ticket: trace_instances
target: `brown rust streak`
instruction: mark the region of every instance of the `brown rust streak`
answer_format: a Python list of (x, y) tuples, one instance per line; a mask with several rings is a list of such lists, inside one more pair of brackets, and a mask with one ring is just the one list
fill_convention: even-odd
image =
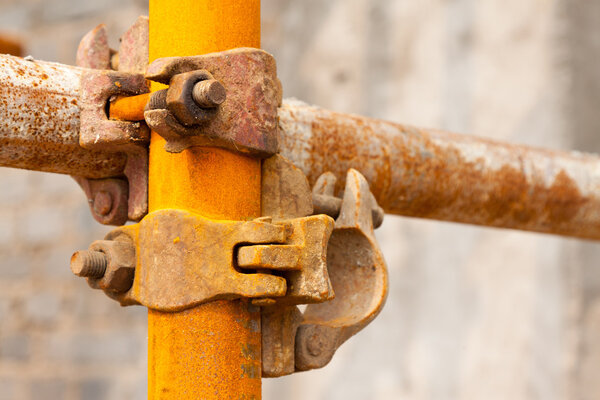
[(80, 76), (83, 69), (58, 64), (27, 60), (6, 55), (0, 55), (0, 165), (10, 167), (68, 174), (93, 178), (99, 178), (121, 176), (125, 167), (126, 155), (120, 154), (85, 150), (79, 146), (79, 100)]
[(592, 155), (544, 150), (500, 143), (494, 141), (433, 130), (427, 130), (351, 115), (345, 115), (298, 104), (284, 105), (280, 110), (280, 123), (282, 130), (281, 152), (305, 172), (313, 185), (320, 173), (331, 171), (338, 177), (336, 190), (343, 188), (346, 171), (350, 168), (355, 168), (365, 175), (380, 205), (389, 213), (407, 216), (550, 233), (600, 240), (600, 199), (596, 191), (600, 183), (600, 159)]

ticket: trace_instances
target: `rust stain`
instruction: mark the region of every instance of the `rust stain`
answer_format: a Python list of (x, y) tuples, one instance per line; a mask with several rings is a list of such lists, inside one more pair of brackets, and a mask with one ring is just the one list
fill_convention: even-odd
[(248, 343), (243, 343), (241, 346), (242, 353), (243, 357), (249, 360), (259, 360), (260, 358), (260, 348), (252, 344)]
[(343, 189), (346, 170), (355, 168), (365, 175), (376, 198), (386, 212), (400, 215), (557, 234), (583, 238), (600, 239), (600, 218), (596, 211), (600, 206), (600, 198), (594, 191), (600, 183), (600, 176), (594, 172), (600, 169), (600, 158), (593, 155), (545, 150), (496, 142), (480, 138), (418, 128), (352, 115), (342, 114), (292, 102), (280, 108), (281, 152), (308, 175), (312, 185), (323, 172), (330, 171), (337, 175), (336, 194)]
[(260, 364), (255, 363), (253, 364), (242, 364), (241, 367), (241, 374), (240, 378), (249, 377), (247, 378), (254, 379), (261, 379)]
[(81, 69), (69, 66), (38, 61), (27, 61), (23, 59), (6, 55), (0, 55), (0, 103), (2, 110), (2, 117), (0, 121), (0, 165), (10, 167), (83, 176), (90, 178), (118, 177), (122, 175), (127, 157), (123, 154), (84, 150), (79, 145), (80, 112), (77, 101), (79, 96)]

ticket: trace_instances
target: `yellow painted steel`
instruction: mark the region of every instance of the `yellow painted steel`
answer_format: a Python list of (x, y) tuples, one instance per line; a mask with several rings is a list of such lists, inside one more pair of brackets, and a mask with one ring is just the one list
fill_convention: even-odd
[[(261, 364), (260, 315), (245, 300), (212, 302), (181, 313), (164, 313), (150, 310), (148, 316), (149, 354), (149, 399), (261, 399)], [(164, 140), (153, 132), (150, 146), (149, 205), (150, 211), (169, 208), (187, 209), (211, 218), (242, 220), (260, 216), (260, 161), (222, 149), (194, 147), (176, 155), (163, 151)], [(260, 47), (260, 0), (150, 0), (150, 61), (160, 57), (195, 55), (238, 47)]]
[(150, 93), (140, 95), (134, 96), (122, 96), (117, 98), (109, 103), (109, 114), (111, 119), (126, 121), (144, 121), (144, 109), (150, 98)]

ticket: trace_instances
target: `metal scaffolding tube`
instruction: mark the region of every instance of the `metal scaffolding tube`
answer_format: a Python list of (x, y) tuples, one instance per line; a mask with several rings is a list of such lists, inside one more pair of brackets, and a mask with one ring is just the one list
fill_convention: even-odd
[[(208, 302), (182, 312), (165, 312), (148, 309), (149, 364), (148, 387), (149, 399), (261, 399), (261, 337), (259, 308), (250, 306), (248, 299)], [(260, 160), (219, 148), (193, 147), (178, 153), (167, 153), (164, 148), (165, 140), (153, 131), (150, 146), (149, 185), (149, 211), (173, 208), (193, 211), (208, 218), (230, 220), (244, 220), (260, 216)], [(260, 0), (234, 0), (149, 0), (150, 34), (150, 62), (160, 57), (196, 55), (240, 47), (260, 47)], [(183, 265), (166, 265), (163, 267), (183, 271)], [(218, 269), (227, 265), (214, 265)]]
[[(322, 172), (331, 171), (339, 178), (338, 189), (342, 187), (347, 169), (354, 168), (364, 174), (379, 202), (387, 213), (486, 226), (500, 227), (600, 240), (600, 159), (598, 155), (575, 152), (545, 150), (431, 129), (423, 129), (365, 117), (334, 112), (288, 99), (279, 110), (281, 153), (305, 172), (312, 184)], [(0, 165), (5, 166), (99, 178), (121, 176), (127, 159), (124, 154), (87, 151), (79, 146), (79, 98), (81, 68), (0, 55), (0, 146)]]
[(539, 149), (429, 129), (424, 129), (353, 115), (337, 113), (295, 101), (287, 101), (279, 111), (281, 133), (281, 154), (289, 159), (307, 175), (312, 185), (323, 172), (331, 171), (338, 177), (337, 190), (343, 188), (345, 173), (350, 168), (356, 168), (366, 177), (377, 200), (387, 213), (399, 215), (555, 234), (595, 240), (600, 240), (600, 159), (597, 155)]
[(84, 69), (60, 64), (20, 58), (7, 55), (0, 55), (0, 166), (59, 173), (94, 178), (121, 176), (125, 167), (126, 158), (125, 154), (85, 150), (79, 146), (79, 128), (80, 118), (79, 97), (81, 84), (80, 80)]

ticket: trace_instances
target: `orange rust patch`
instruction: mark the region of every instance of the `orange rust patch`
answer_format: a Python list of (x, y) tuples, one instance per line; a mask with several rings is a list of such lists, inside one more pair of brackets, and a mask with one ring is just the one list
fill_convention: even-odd
[(79, 144), (79, 109), (72, 103), (79, 95), (79, 82), (81, 71), (74, 67), (50, 64), (42, 61), (30, 62), (23, 59), (6, 55), (0, 55), (0, 105), (3, 109), (2, 120), (2, 137), (0, 141), (0, 165), (12, 167), (67, 174), (94, 178), (117, 177), (122, 175), (126, 160), (125, 154), (92, 151), (81, 148)]
[(562, 170), (557, 176), (549, 191), (547, 206), (550, 221), (555, 221), (559, 223), (567, 222), (573, 219), (584, 205), (591, 200), (587, 197), (582, 195), (573, 180)]
[(209, 218), (218, 219), (243, 220), (260, 216), (260, 160), (237, 154), (225, 149), (197, 147), (186, 150), (181, 153), (166, 153), (160, 144), (165, 140), (152, 133), (154, 145), (150, 148), (150, 171), (149, 206), (151, 210), (170, 208), (178, 208), (193, 211)]
[(490, 140), (434, 130), (421, 129), (358, 116), (341, 114), (305, 105), (287, 104), (280, 109), (280, 123), (282, 127), (282, 154), (290, 159), (308, 175), (312, 185), (323, 172), (332, 171), (338, 179), (335, 190), (339, 193), (343, 186), (346, 172), (350, 167), (358, 170), (368, 179), (372, 191), (386, 212), (399, 215), (551, 233), (584, 238), (600, 239), (600, 221), (597, 210), (600, 205), (600, 198), (595, 193), (600, 177), (595, 175), (600, 166), (598, 156), (538, 149), (495, 142)]

